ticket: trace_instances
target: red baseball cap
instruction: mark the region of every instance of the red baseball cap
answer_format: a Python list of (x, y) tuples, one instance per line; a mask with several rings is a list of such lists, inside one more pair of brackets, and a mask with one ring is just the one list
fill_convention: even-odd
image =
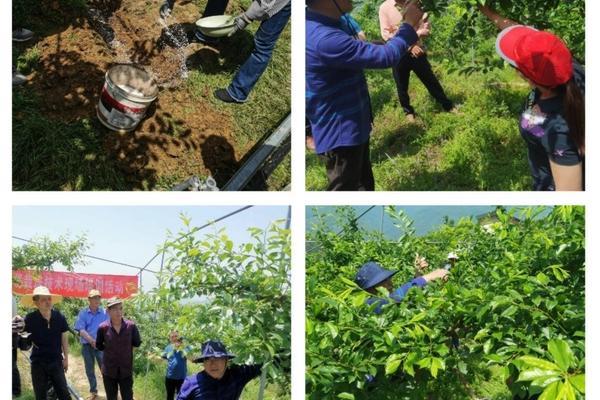
[(516, 68), (535, 83), (544, 86), (552, 88), (567, 83), (571, 78), (573, 73), (572, 66), (572, 57), (569, 50), (561, 39), (551, 33), (537, 30), (531, 27), (520, 25), (513, 25), (502, 30), (496, 39), (496, 50), (501, 57)]

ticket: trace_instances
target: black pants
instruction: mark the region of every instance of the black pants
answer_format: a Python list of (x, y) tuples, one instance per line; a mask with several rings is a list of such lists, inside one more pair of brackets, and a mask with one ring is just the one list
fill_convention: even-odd
[(208, 0), (203, 13), (201, 17), (205, 17), (219, 15), (223, 15), (226, 9), (229, 0)]
[(441, 105), (444, 110), (448, 111), (453, 108), (453, 104), (446, 95), (441, 85), (433, 72), (426, 55), (415, 58), (407, 53), (401, 60), (399, 64), (392, 68), (394, 78), (400, 103), (403, 109), (406, 114), (415, 114), (414, 108), (411, 106), (408, 92), (410, 72), (414, 71), (417, 76), (422, 82), (432, 97)]
[(70, 400), (71, 398), (67, 386), (64, 370), (62, 365), (62, 361), (59, 360), (51, 362), (37, 361), (32, 362), (31, 369), (32, 383), (36, 400), (47, 400), (47, 393), (50, 384), (54, 389), (56, 395), (59, 400)]
[(369, 149), (369, 141), (358, 146), (339, 147), (322, 155), (326, 162), (326, 170), (329, 182), (327, 190), (332, 191), (374, 191), (374, 179), (370, 160)]
[(103, 375), (103, 381), (107, 398), (107, 400), (117, 400), (117, 395), (120, 390), (121, 400), (133, 400), (133, 378), (132, 376), (117, 378), (113, 378)]
[(179, 392), (182, 385), (184, 381), (184, 379), (171, 379), (167, 377), (165, 379), (165, 383), (167, 395), (167, 400), (174, 400), (175, 398), (175, 394)]
[(12, 349), (12, 392), (13, 396), (21, 396), (21, 386), (20, 375), (17, 364), (17, 356), (18, 350), (15, 346)]

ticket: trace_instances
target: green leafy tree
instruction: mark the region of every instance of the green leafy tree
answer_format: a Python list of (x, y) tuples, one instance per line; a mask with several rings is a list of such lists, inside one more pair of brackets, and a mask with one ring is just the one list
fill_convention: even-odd
[[(584, 208), (564, 206), (551, 209), (531, 208), (520, 211), (517, 223), (514, 211), (497, 210), (497, 222), (484, 227), (469, 219), (458, 220), (453, 226), (445, 225), (421, 238), (408, 228), (397, 240), (390, 240), (377, 233), (345, 228), (340, 235), (325, 226), (317, 224), (308, 237), (321, 243), (317, 251), (307, 253), (306, 303), (306, 331), (307, 391), (309, 399), (357, 398), (460, 399), (477, 397), (478, 383), (489, 380), (493, 371), (502, 371), (495, 379), (509, 383), (505, 390), (517, 394), (530, 388), (523, 379), (509, 379), (523, 366), (518, 362), (525, 356), (544, 358), (547, 344), (563, 340), (569, 347), (578, 363), (558, 374), (564, 386), (579, 382), (584, 371)], [(433, 282), (422, 290), (412, 289), (401, 303), (386, 305), (382, 314), (373, 314), (373, 307), (365, 303), (368, 293), (358, 289), (351, 280), (361, 264), (373, 260), (388, 268), (400, 270), (395, 279), (400, 284), (412, 279), (414, 251), (426, 256), (433, 267), (443, 265), (447, 252), (456, 251), (460, 257), (446, 283)], [(407, 226), (404, 215), (390, 208), (390, 214), (400, 226)], [(376, 384), (370, 384), (368, 376), (374, 376)]]

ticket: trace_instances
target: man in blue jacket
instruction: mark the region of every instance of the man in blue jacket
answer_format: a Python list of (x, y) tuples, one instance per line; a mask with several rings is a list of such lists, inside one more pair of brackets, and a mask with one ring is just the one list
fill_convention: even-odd
[(329, 183), (327, 190), (374, 190), (374, 181), (369, 154), (369, 140), (372, 122), (372, 117), (369, 94), (364, 73), (364, 68), (389, 68), (397, 64), (419, 37), (429, 34), (427, 23), (418, 33), (414, 28), (420, 25), (423, 14), (415, 2), (410, 2), (404, 9), (404, 21), (393, 38), (383, 45), (378, 45), (357, 40), (343, 30), (340, 23), (340, 16), (353, 10), (351, 0), (307, 0), (306, 23), (306, 114), (309, 119), (317, 153), (325, 157), (327, 174)]

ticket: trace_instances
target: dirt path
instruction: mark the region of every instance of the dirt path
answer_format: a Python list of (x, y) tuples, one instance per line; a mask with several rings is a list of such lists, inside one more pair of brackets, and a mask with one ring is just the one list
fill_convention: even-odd
[[(148, 181), (151, 187), (158, 177), (169, 176), (213, 175), (220, 186), (236, 171), (240, 155), (247, 149), (238, 149), (234, 138), (231, 117), (214, 109), (207, 99), (212, 94), (195, 92), (186, 85), (185, 76), (189, 64), (198, 69), (204, 53), (219, 54), (220, 50), (198, 44), (191, 44), (186, 40), (200, 11), (190, 2), (178, 4), (176, 18), (168, 21), (168, 27), (160, 23), (155, 3), (144, 0), (89, 0), (88, 4), (91, 10), (87, 16), (75, 16), (64, 26), (56, 27), (55, 31), (39, 39), (36, 45), (39, 52), (39, 62), (28, 83), (30, 89), (42, 99), (41, 110), (46, 117), (66, 122), (90, 118), (97, 132), (104, 137), (104, 147), (131, 182)], [(104, 129), (96, 120), (96, 108), (106, 72), (112, 65), (124, 62), (133, 62), (142, 66), (152, 74), (161, 87), (158, 99), (149, 110), (147, 117), (133, 133), (121, 134)]]

